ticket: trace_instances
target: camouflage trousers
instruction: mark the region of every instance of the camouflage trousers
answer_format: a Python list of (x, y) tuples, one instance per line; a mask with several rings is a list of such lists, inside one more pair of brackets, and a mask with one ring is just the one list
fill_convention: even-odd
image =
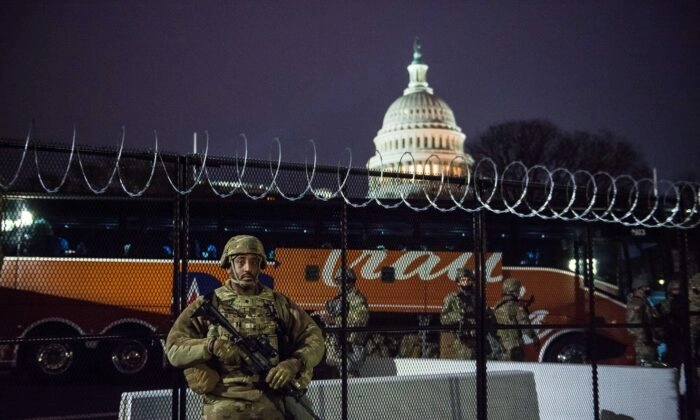
[(656, 361), (656, 347), (644, 340), (636, 340), (634, 346), (636, 357), (636, 364), (642, 366), (646, 366), (651, 364)]
[[(367, 357), (367, 350), (365, 345), (356, 344), (352, 343), (348, 343), (347, 348), (347, 371), (350, 376), (359, 376), (359, 372)], [(338, 339), (335, 335), (331, 335), (326, 338), (326, 363), (330, 366), (336, 367), (340, 371), (342, 355), (342, 349)]]
[(452, 348), (455, 359), (467, 360), (471, 360), (475, 359), (476, 352), (475, 349), (475, 344), (476, 344), (474, 339), (465, 339), (455, 338)]
[(284, 407), (282, 399), (271, 399), (263, 393), (260, 399), (253, 401), (242, 399), (238, 399), (215, 396), (207, 394), (203, 397), (204, 403), (204, 420), (285, 420)]

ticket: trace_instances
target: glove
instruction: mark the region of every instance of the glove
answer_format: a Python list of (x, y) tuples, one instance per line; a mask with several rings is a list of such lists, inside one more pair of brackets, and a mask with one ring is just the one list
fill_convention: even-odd
[(266, 383), (273, 389), (279, 389), (283, 387), (295, 377), (301, 368), (302, 363), (299, 359), (291, 358), (281, 362), (269, 371), (265, 379)]
[(334, 319), (332, 315), (330, 314), (325, 310), (320, 310), (322, 311), (316, 311), (310, 315), (313, 317), (318, 317), (319, 320), (326, 326), (333, 326), (334, 324)]
[(222, 362), (229, 365), (238, 365), (241, 363), (242, 355), (240, 349), (226, 338), (218, 337), (211, 342), (209, 346), (212, 354)]

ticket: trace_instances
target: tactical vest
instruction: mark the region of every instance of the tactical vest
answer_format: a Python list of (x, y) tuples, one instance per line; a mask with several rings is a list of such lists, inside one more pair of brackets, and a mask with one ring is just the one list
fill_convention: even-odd
[[(271, 289), (265, 288), (257, 295), (250, 296), (238, 294), (226, 287), (216, 289), (213, 303), (239, 333), (246, 337), (266, 336), (271, 346), (277, 350), (279, 356), (269, 359), (274, 366), (279, 362), (280, 345), (278, 336), (279, 320), (278, 312), (282, 308), (277, 303)], [(256, 375), (252, 375), (239, 365), (230, 365), (223, 363), (219, 363), (219, 370), (224, 384), (230, 387), (241, 389), (248, 389), (261, 378)], [(225, 337), (230, 336), (223, 327), (213, 325), (207, 335), (217, 337)]]
[(475, 296), (471, 293), (467, 293), (462, 291), (458, 291), (457, 295), (459, 299), (461, 315), (463, 316), (463, 321), (469, 325), (476, 325), (476, 301)]

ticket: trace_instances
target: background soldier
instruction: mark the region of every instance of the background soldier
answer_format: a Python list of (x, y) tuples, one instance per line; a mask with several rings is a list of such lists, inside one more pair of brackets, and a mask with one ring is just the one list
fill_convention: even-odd
[(694, 360), (696, 369), (695, 370), (695, 377), (694, 377), (696, 386), (695, 401), (700, 401), (700, 387), (697, 386), (700, 382), (700, 377), (698, 374), (698, 365), (700, 362), (700, 343), (698, 343), (698, 339), (700, 336), (700, 272), (698, 272), (689, 279), (689, 289), (688, 293), (689, 303), (689, 322), (691, 342), (691, 356)]
[(204, 297), (199, 297), (179, 315), (168, 335), (166, 343), (167, 356), (173, 366), (184, 368), (188, 384), (193, 391), (203, 395), (205, 419), (284, 419), (294, 411), (309, 415), (293, 403), (290, 397), (285, 398), (276, 392), (294, 380), (304, 389), (310, 381), (313, 368), (321, 361), (324, 351), (322, 331), (306, 312), (285, 296), (259, 283), (258, 275), (267, 263), (262, 243), (256, 237), (242, 235), (233, 237), (226, 243), (220, 262), (221, 267), (227, 270), (229, 278), (222, 287), (215, 290), (211, 302), (244, 337), (264, 339), (279, 353), (270, 360), (274, 366), (264, 377), (256, 372), (251, 365), (250, 360), (232, 340), (227, 330), (203, 317), (193, 315), (202, 304)]
[[(459, 268), (455, 274), (454, 280), (459, 286), (459, 290), (449, 293), (444, 299), (440, 319), (442, 324), (448, 326), (459, 326), (455, 339), (452, 344), (454, 357), (460, 359), (475, 359), (476, 336), (476, 317), (477, 313), (476, 298), (474, 289), (476, 280), (472, 271), (466, 268)], [(492, 324), (493, 314), (487, 307), (486, 316), (487, 340), (489, 337), (490, 358), (500, 358), (501, 347), (496, 338), (488, 330)]]
[(657, 305), (658, 310), (662, 320), (664, 341), (666, 345), (666, 351), (663, 361), (674, 367), (679, 368), (683, 362), (684, 355), (683, 346), (683, 337), (685, 337), (683, 325), (683, 320), (680, 296), (680, 282), (674, 279), (669, 282), (667, 287), (666, 298)]
[(634, 346), (636, 355), (636, 364), (648, 367), (653, 366), (656, 361), (657, 347), (661, 340), (663, 332), (659, 327), (660, 321), (660, 317), (658, 312), (648, 299), (651, 292), (650, 282), (645, 276), (637, 276), (634, 280), (631, 287), (632, 291), (628, 297), (626, 316), (626, 322), (642, 324), (642, 327), (630, 328), (627, 330), (636, 338)]
[(525, 345), (523, 337), (528, 336), (539, 348), (540, 344), (538, 336), (530, 326), (529, 313), (519, 300), (522, 286), (520, 281), (514, 278), (507, 278), (502, 285), (502, 298), (495, 306), (493, 310), (498, 324), (505, 325), (516, 325), (525, 326), (525, 328), (517, 329), (498, 329), (498, 335), (503, 346), (504, 350), (503, 360), (521, 361), (524, 360), (524, 347)]
[(692, 348), (692, 354), (696, 361), (696, 367), (700, 359), (698, 338), (700, 335), (700, 273), (696, 273), (689, 281), (689, 301), (690, 323), (690, 328)]
[[(367, 299), (356, 286), (356, 275), (354, 269), (347, 267), (345, 272), (347, 299), (347, 327), (366, 327), (369, 319), (369, 312)], [(347, 372), (349, 377), (359, 376), (359, 372), (367, 357), (366, 338), (368, 334), (360, 332), (352, 332), (347, 335)], [(342, 294), (339, 294), (325, 303), (325, 311), (320, 311), (313, 314), (319, 316), (322, 322), (329, 327), (342, 326)], [(339, 333), (328, 333), (326, 337), (326, 363), (336, 368), (340, 374), (341, 369), (342, 349)], [(340, 289), (343, 280), (342, 271), (338, 270), (334, 278), (334, 285)]]
[(475, 298), (473, 289), (475, 280), (473, 273), (468, 268), (459, 268), (456, 272), (453, 280), (458, 284), (459, 288), (457, 291), (451, 292), (444, 298), (440, 319), (442, 324), (448, 326), (458, 325), (459, 328), (452, 346), (454, 357), (458, 359), (475, 359), (476, 332), (475, 328), (476, 322), (476, 317)]

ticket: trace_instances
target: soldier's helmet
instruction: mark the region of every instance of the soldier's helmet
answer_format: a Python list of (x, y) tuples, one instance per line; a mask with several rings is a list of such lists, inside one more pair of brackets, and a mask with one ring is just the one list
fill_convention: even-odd
[(469, 269), (465, 267), (461, 267), (456, 270), (454, 276), (453, 281), (457, 282), (460, 278), (465, 277), (469, 278), (470, 280), (475, 281), (475, 276), (473, 272)]
[(641, 288), (650, 287), (651, 283), (648, 276), (644, 275), (636, 275), (633, 280), (631, 287), (632, 290), (636, 290)]
[[(353, 268), (349, 267), (345, 267), (345, 275), (348, 282), (348, 283), (353, 284), (356, 282), (356, 274)], [(336, 271), (334, 278), (335, 281), (340, 282), (342, 281), (343, 269), (341, 268)]]
[(222, 254), (220, 261), (220, 266), (226, 269), (230, 267), (230, 259), (232, 256), (244, 254), (253, 254), (258, 255), (261, 259), (261, 269), (265, 268), (267, 264), (266, 256), (262, 242), (256, 237), (248, 235), (238, 235), (230, 238), (225, 245)]
[(506, 294), (519, 295), (521, 287), (521, 283), (518, 279), (512, 278), (508, 278), (503, 282), (502, 287), (502, 291), (504, 295)]

